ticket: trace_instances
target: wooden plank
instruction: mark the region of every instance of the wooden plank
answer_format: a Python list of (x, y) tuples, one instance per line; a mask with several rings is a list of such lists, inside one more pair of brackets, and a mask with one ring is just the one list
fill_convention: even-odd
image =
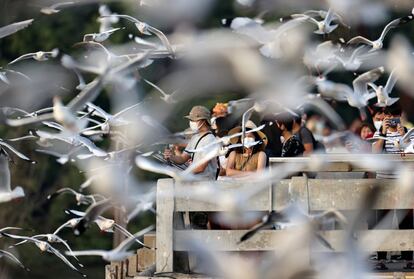
[(156, 225), (157, 229), (156, 246), (156, 272), (173, 272), (173, 225), (174, 203), (174, 199), (173, 195), (174, 191), (174, 183), (172, 179), (159, 179), (157, 186), (157, 210)]
[(129, 257), (128, 258), (128, 262), (126, 275), (129, 277), (132, 277), (137, 275), (138, 271), (138, 261), (137, 256), (136, 254)]
[(142, 248), (138, 250), (137, 260), (137, 268), (140, 272), (145, 270), (151, 266), (156, 263), (156, 252), (147, 248)]
[[(176, 251), (188, 251), (187, 239), (193, 239), (217, 251), (267, 251), (280, 249), (281, 243), (284, 243), (292, 234), (296, 230), (290, 229), (288, 230), (267, 230), (261, 231), (256, 235), (247, 241), (239, 243), (240, 238), (247, 230), (193, 230), (189, 231), (183, 230), (176, 230), (174, 234), (174, 246)], [(414, 250), (414, 230), (365, 230), (357, 233), (356, 236), (360, 243), (360, 249), (367, 251), (391, 251)], [(320, 232), (332, 246), (335, 251), (345, 251), (344, 242), (345, 231), (333, 230)], [(321, 245), (312, 246), (312, 251), (317, 252), (323, 252), (330, 251)]]
[(155, 230), (144, 235), (143, 241), (145, 245), (149, 247), (154, 248), (156, 247), (156, 234)]

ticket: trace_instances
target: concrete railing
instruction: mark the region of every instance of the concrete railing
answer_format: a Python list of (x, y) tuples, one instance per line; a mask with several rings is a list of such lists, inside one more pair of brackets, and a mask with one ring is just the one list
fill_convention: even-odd
[[(188, 251), (187, 239), (197, 240), (212, 247), (219, 251), (256, 251), (277, 250), (278, 244), (288, 235), (292, 233), (288, 230), (264, 230), (245, 242), (239, 243), (240, 238), (247, 230), (195, 230), (177, 229), (177, 212), (219, 212), (228, 210), (228, 205), (221, 203), (219, 198), (207, 201), (193, 197), (203, 195), (196, 188), (206, 182), (182, 183), (175, 182), (171, 179), (159, 179), (157, 187), (156, 272), (173, 272), (174, 256), (174, 251)], [(293, 202), (298, 202), (310, 213), (316, 211), (322, 211), (334, 208), (338, 210), (356, 210), (360, 205), (361, 198), (374, 186), (381, 188), (380, 195), (372, 209), (405, 209), (412, 208), (412, 197), (401, 193), (394, 180), (364, 179), (309, 179), (304, 176), (279, 181), (273, 185), (269, 184), (243, 204), (243, 210), (250, 211), (267, 211), (281, 208)], [(391, 251), (414, 250), (414, 230), (360, 230), (357, 238), (364, 244), (362, 248), (368, 251)], [(336, 156), (323, 155), (330, 163), (324, 166), (324, 171), (338, 172), (367, 171), (367, 169), (353, 167), (351, 160), (347, 160), (346, 155)], [(344, 238), (345, 232), (341, 230), (328, 230), (320, 232), (336, 251), (344, 251)], [(220, 189), (220, 195), (232, 195), (241, 187), (245, 187), (247, 183), (240, 180), (218, 181), (215, 187)], [(312, 160), (308, 158), (270, 158), (271, 167), (279, 163)], [(414, 156), (384, 155), (384, 159), (414, 163)], [(327, 251), (325, 247), (321, 246), (312, 247), (313, 251)], [(249, 185), (250, 188), (258, 185)]]

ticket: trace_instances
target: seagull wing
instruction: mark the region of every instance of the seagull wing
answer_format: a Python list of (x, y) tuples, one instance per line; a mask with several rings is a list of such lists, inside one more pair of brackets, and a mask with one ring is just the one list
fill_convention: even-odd
[(167, 97), (168, 95), (159, 87), (153, 83), (145, 79), (143, 79), (146, 83), (150, 85), (163, 95), (163, 97)]
[(76, 219), (80, 220), (82, 218), (74, 218), (72, 219), (71, 219), (66, 222), (56, 229), (53, 233), (55, 235), (57, 235), (62, 229), (66, 227), (70, 227), (70, 224), (72, 220)]
[(95, 111), (93, 113), (94, 116), (96, 112), (98, 115), (106, 120), (108, 120), (110, 116), (108, 113), (101, 108), (90, 102), (87, 102), (86, 105), (87, 105), (89, 109), (87, 110), (91, 111)]
[(24, 118), (16, 119), (6, 119), (6, 123), (10, 126), (16, 127), (17, 126), (21, 126), (35, 123), (45, 121), (49, 121), (54, 119), (53, 113), (48, 113), (37, 116)]
[(362, 36), (357, 36), (351, 39), (347, 42), (347, 45), (354, 44), (361, 44), (359, 43), (370, 45), (372, 46), (373, 44), (374, 43), (370, 40)]
[(88, 83), (84, 89), (75, 97), (68, 103), (67, 107), (73, 112), (75, 112), (83, 108), (86, 103), (89, 102), (93, 102), (99, 94), (102, 88), (103, 82), (103, 77), (99, 76), (92, 81), (93, 82)]
[(33, 19), (23, 21), (14, 23), (0, 28), (0, 39), (10, 35), (20, 30), (25, 28), (30, 25), (33, 21)]
[(154, 225), (152, 225), (134, 234), (133, 237), (126, 239), (119, 244), (113, 251), (114, 252), (118, 252), (127, 251), (127, 250), (131, 245), (135, 243), (137, 238), (142, 236), (147, 233), (153, 230), (154, 229)]
[(389, 95), (394, 87), (396, 83), (398, 78), (395, 72), (395, 70), (393, 70), (390, 75), (388, 79), (384, 89), (386, 93), (387, 94)]
[(401, 142), (404, 144), (406, 144), (410, 143), (412, 134), (414, 133), (414, 128), (410, 128), (412, 129), (408, 130), (406, 134), (401, 138)]
[(392, 29), (408, 22), (412, 20), (413, 18), (411, 15), (411, 19), (409, 15), (409, 17), (398, 18), (394, 20), (393, 20), (389, 23), (386, 26), (382, 32), (380, 37), (379, 40), (383, 41), (388, 32)]
[(4, 250), (0, 250), (0, 256), (4, 256), (8, 258), (19, 265), (21, 267), (26, 270), (31, 271), (27, 268), (26, 268), (18, 258), (8, 251)]
[(29, 158), (28, 157), (17, 150), (12, 146), (5, 142), (0, 139), (0, 147), (4, 147), (11, 151), (12, 152), (20, 158), (24, 160), (29, 162), (34, 163), (34, 161)]
[(64, 188), (58, 190), (54, 193), (48, 196), (47, 199), (52, 199), (59, 195), (63, 193), (68, 192), (74, 195), (78, 194), (77, 193), (77, 192), (70, 188), (66, 188), (68, 187)]
[(334, 13), (330, 7), (324, 20), (324, 21), (326, 25), (330, 25), (330, 23), (331, 23), (333, 19)]
[(9, 65), (13, 64), (19, 61), (32, 58), (35, 56), (35, 53), (28, 53), (26, 54), (25, 54), (17, 58), (9, 63), (7, 64)]
[(368, 94), (367, 84), (370, 83), (374, 82), (384, 73), (384, 69), (383, 67), (379, 67), (377, 68), (369, 71), (362, 74), (353, 81), (353, 85), (355, 94), (364, 95), (364, 94)]
[(116, 223), (114, 223), (115, 228), (117, 229), (128, 238), (134, 238), (134, 241), (146, 248), (151, 249), (153, 249), (152, 248), (146, 245), (142, 242), (136, 237), (135, 237), (127, 230), (118, 224)]
[(100, 157), (104, 157), (108, 155), (108, 153), (101, 149), (96, 146), (92, 141), (85, 137), (81, 136), (77, 136), (77, 138), (82, 145), (84, 146), (92, 153), (96, 156)]
[[(61, 254), (58, 250), (48, 243), (47, 242), (48, 252), (49, 252), (53, 254), (59, 258), (68, 266), (73, 270), (79, 273), (84, 277), (86, 277), (86, 275), (84, 274), (75, 267), (66, 257)], [(76, 256), (73, 251), (69, 251), (69, 254)]]
[(56, 3), (50, 6), (51, 9), (55, 9), (60, 8), (65, 6), (69, 6), (75, 4), (75, 2), (62, 2), (60, 3)]
[(10, 186), (11, 181), (10, 176), (9, 163), (8, 159), (4, 153), (0, 151), (0, 192), (11, 192), (11, 184)]
[(176, 169), (172, 168), (174, 167), (166, 166), (153, 162), (146, 158), (141, 156), (137, 156), (135, 160), (136, 165), (141, 169), (156, 173), (163, 174), (171, 177), (178, 180), (179, 174)]

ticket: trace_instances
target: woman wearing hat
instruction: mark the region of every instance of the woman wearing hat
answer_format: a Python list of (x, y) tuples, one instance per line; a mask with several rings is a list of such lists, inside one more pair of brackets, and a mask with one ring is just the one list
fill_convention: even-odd
[[(251, 174), (266, 167), (267, 157), (264, 151), (265, 147), (267, 143), (267, 138), (265, 134), (260, 131), (248, 133), (249, 130), (256, 128), (256, 126), (253, 122), (249, 121), (246, 124), (246, 133), (244, 141), (245, 146), (239, 148), (231, 152), (228, 158), (226, 172), (227, 176), (237, 177), (244, 176)], [(237, 127), (230, 130), (229, 135), (239, 133), (242, 129), (241, 127)], [(231, 141), (232, 144), (240, 143), (241, 141), (240, 137), (236, 138), (232, 138)], [(251, 145), (256, 142), (259, 142), (255, 145)]]

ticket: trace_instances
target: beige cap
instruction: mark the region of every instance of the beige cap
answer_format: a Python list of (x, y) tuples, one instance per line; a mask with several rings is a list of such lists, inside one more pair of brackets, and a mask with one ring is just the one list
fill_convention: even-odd
[(185, 118), (189, 119), (192, 121), (196, 121), (205, 119), (211, 126), (210, 118), (211, 120), (211, 114), (209, 110), (206, 107), (202, 106), (194, 106), (191, 110), (189, 114), (190, 115), (185, 116)]
[[(268, 139), (266, 135), (261, 131), (256, 131), (257, 135), (260, 137), (263, 142), (261, 145), (261, 148), (263, 151), (268, 142)], [(228, 132), (229, 137), (230, 136), (234, 134), (239, 133), (242, 131), (242, 127), (240, 126), (239, 126), (232, 129)], [(254, 129), (258, 127), (250, 120), (249, 119), (246, 123), (246, 129)], [(240, 137), (233, 137), (235, 138), (231, 138), (230, 141), (231, 144), (235, 144), (239, 142)]]

